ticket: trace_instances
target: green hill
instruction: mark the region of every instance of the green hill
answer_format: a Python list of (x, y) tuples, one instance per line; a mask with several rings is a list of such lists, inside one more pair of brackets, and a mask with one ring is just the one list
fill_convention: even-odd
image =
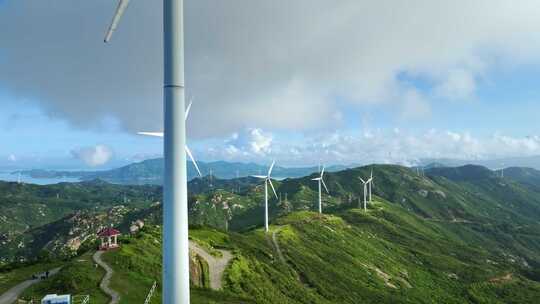
[[(317, 184), (310, 179), (316, 175), (273, 182), (282, 198), (270, 200), (271, 233), (262, 232), (264, 188), (260, 181), (246, 181), (239, 190), (226, 181), (213, 181), (213, 188), (200, 183), (189, 199), (191, 238), (212, 253), (217, 249), (228, 249), (234, 256), (223, 277), (223, 291), (208, 290), (206, 263), (198, 257), (192, 257), (193, 303), (471, 303), (535, 303), (540, 296), (540, 195), (530, 178), (527, 183), (509, 176), (503, 178), (489, 170), (475, 166), (452, 168), (437, 167), (427, 170), (425, 177), (408, 168), (388, 165), (376, 165), (330, 173), (325, 178), (331, 194), (323, 194), (323, 216), (313, 213), (317, 196)], [(160, 282), (161, 248), (161, 233), (158, 226), (146, 225), (142, 232), (124, 239), (120, 250), (107, 253), (106, 259), (116, 272), (113, 283), (127, 303), (140, 302), (154, 280)], [(99, 298), (97, 282), (101, 276), (80, 270), (76, 258), (67, 262), (54, 286), (51, 282), (43, 282), (27, 295), (39, 296), (51, 291), (95, 294)], [(135, 219), (142, 219), (149, 223), (160, 224), (161, 204), (128, 212), (118, 226), (124, 225)], [(358, 208), (363, 193), (359, 177), (367, 177), (373, 169), (375, 199), (366, 212)], [(82, 275), (80, 284), (73, 278)]]
[(53, 250), (63, 250), (64, 245), (78, 247), (79, 243), (84, 241), (89, 234), (94, 234), (100, 226), (113, 224), (121, 222), (124, 215), (133, 211), (150, 207), (153, 203), (161, 201), (161, 188), (154, 186), (125, 186), (111, 184), (98, 180), (78, 183), (64, 183), (44, 186), (29, 184), (21, 184), (10, 182), (0, 182), (0, 265), (16, 258), (23, 260), (36, 255), (42, 249)]
[[(430, 221), (411, 213), (399, 206), (378, 198), (367, 213), (360, 209), (343, 210), (334, 214), (321, 216), (312, 212), (294, 212), (273, 222), (269, 236), (259, 229), (246, 232), (229, 234), (204, 228), (191, 230), (191, 237), (209, 248), (225, 248), (233, 252), (235, 257), (223, 277), (224, 290), (220, 292), (194, 286), (192, 290), (193, 303), (534, 303), (540, 295), (540, 285), (522, 264), (522, 258), (507, 251), (485, 246), (493, 241), (488, 238), (471, 239), (461, 236), (472, 228), (466, 223)], [(117, 273), (112, 286), (122, 294), (124, 304), (143, 298), (154, 280), (160, 281), (160, 231), (149, 227), (136, 237), (125, 239), (121, 250), (108, 252), (106, 259)], [(94, 288), (73, 286), (73, 267), (84, 267), (74, 260), (53, 283), (43, 282), (26, 296), (39, 296), (52, 290), (56, 291), (98, 294), (97, 285), (98, 279), (94, 277)], [(91, 279), (95, 276), (82, 271), (76, 275)], [(204, 273), (204, 269), (192, 269), (192, 281), (194, 274)], [(153, 303), (160, 303), (159, 292)], [(71, 274), (62, 275), (64, 271)]]

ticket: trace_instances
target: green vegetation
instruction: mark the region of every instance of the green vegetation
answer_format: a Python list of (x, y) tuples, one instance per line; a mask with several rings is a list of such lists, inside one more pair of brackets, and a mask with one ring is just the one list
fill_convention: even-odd
[(63, 183), (46, 186), (0, 182), (0, 265), (21, 259), (31, 259), (44, 249), (61, 255), (70, 254), (78, 248), (79, 244), (86, 240), (97, 231), (100, 225), (118, 224), (123, 221), (123, 216), (131, 212), (148, 208), (153, 202), (161, 200), (161, 188), (154, 186), (123, 186), (110, 184), (100, 181), (77, 183)]
[(31, 278), (33, 274), (41, 273), (54, 268), (61, 264), (57, 262), (43, 262), (30, 265), (11, 265), (11, 267), (6, 267), (0, 268), (0, 294), (1, 294), (18, 284)]
[(93, 304), (106, 304), (109, 300), (107, 296), (99, 288), (99, 284), (105, 272), (100, 268), (96, 268), (92, 258), (92, 251), (88, 253), (74, 259), (63, 265), (59, 273), (48, 279), (34, 285), (25, 291), (21, 298), (24, 299), (41, 299), (47, 294), (54, 293), (61, 294), (84, 295), (90, 295)]
[[(246, 179), (240, 191), (228, 191), (230, 184), (215, 182), (214, 187), (204, 186), (205, 180), (196, 180), (198, 189), (189, 198), (190, 238), (211, 254), (220, 256), (218, 249), (228, 250), (235, 255), (223, 276), (223, 291), (209, 291), (209, 266), (197, 256), (191, 256), (192, 303), (507, 303), (535, 303), (540, 296), (540, 194), (532, 178), (526, 182), (526, 174), (518, 171), (520, 179), (503, 178), (484, 168), (473, 166), (457, 168), (430, 168), (424, 178), (407, 168), (396, 166), (371, 166), (327, 174), (326, 181), (331, 192), (323, 196), (323, 216), (314, 212), (318, 185), (310, 180), (313, 176), (274, 182), (277, 192), (287, 194), (287, 199), (270, 201), (271, 229), (269, 234), (262, 232), (264, 187), (255, 180)], [(122, 228), (135, 219), (143, 219), (148, 224), (136, 235), (123, 237), (121, 249), (105, 253), (104, 258), (115, 270), (111, 287), (122, 294), (122, 303), (141, 302), (155, 280), (161, 287), (161, 232), (159, 226), (162, 210), (160, 204), (128, 211), (119, 222)], [(36, 285), (35, 294), (47, 290), (74, 290), (99, 295), (96, 283), (101, 274), (86, 269), (89, 274), (80, 281), (72, 279), (81, 273), (75, 257), (69, 261), (58, 276), (56, 285), (42, 281), (43, 287)], [(368, 176), (372, 169), (375, 177), (374, 202), (368, 205), (368, 211), (358, 208), (363, 189), (358, 178)], [(153, 299), (158, 304), (162, 295), (159, 291)], [(64, 231), (57, 225), (55, 231)], [(42, 233), (44, 241), (48, 233)]]
[[(155, 280), (161, 287), (161, 234), (158, 228), (152, 227), (146, 227), (133, 238), (123, 238), (121, 241), (121, 249), (104, 253), (103, 260), (114, 269), (115, 273), (112, 278), (110, 287), (121, 294), (121, 303), (134, 303), (143, 301)], [(161, 294), (159, 288), (153, 298), (152, 303), (161, 303)]]

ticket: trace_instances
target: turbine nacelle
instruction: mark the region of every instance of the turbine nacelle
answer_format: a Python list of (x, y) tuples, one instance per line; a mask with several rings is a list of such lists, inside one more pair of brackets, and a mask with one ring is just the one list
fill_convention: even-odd
[(271, 179), (271, 175), (273, 168), (275, 164), (275, 161), (273, 161), (268, 171), (267, 175), (252, 175), (252, 177), (253, 177), (266, 180), (265, 181), (265, 183), (269, 183), (271, 187), (276, 198), (278, 198), (277, 193), (272, 183)]
[(323, 165), (322, 170), (319, 177), (311, 179), (314, 181), (320, 181), (324, 187), (327, 193), (329, 193), (329, 191), (324, 181), (324, 174), (325, 168)]
[[(185, 147), (185, 151), (187, 155), (188, 155), (196, 169), (198, 173), (199, 177), (202, 177), (202, 174), (196, 161), (191, 151), (187, 145)], [(159, 137), (163, 138), (165, 133), (161, 132), (139, 132), (136, 134), (147, 136)], [(185, 111), (185, 120), (187, 120), (189, 116), (189, 113), (192, 105), (192, 101), (191, 99)]]

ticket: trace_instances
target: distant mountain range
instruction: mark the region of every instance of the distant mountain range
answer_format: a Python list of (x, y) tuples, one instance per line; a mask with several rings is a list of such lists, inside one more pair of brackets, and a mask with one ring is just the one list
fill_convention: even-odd
[(536, 156), (520, 157), (505, 158), (485, 160), (466, 160), (445, 158), (437, 159), (421, 159), (421, 165), (430, 167), (434, 166), (453, 167), (458, 167), (467, 165), (472, 164), (486, 167), (490, 169), (496, 169), (512, 167), (526, 167), (535, 169), (540, 170), (540, 155)]
[[(78, 178), (83, 181), (88, 180), (100, 179), (108, 182), (120, 184), (162, 184), (163, 168), (163, 158), (151, 159), (114, 169), (102, 171), (67, 171), (45, 170), (26, 170), (12, 172), (17, 175), (19, 172), (23, 175), (35, 178)], [(213, 162), (198, 162), (199, 167), (203, 176), (211, 176), (222, 179), (230, 179), (238, 177), (244, 177), (252, 175), (264, 174), (269, 170), (267, 166), (251, 163), (230, 162), (222, 161), (217, 161)], [(318, 171), (319, 167), (307, 167), (291, 168), (275, 166), (272, 173), (273, 177), (280, 179), (287, 178), (302, 177)], [(196, 170), (192, 163), (188, 161), (188, 179), (191, 180), (198, 177)], [(332, 172), (338, 171), (348, 168), (345, 166), (329, 166), (325, 171)]]

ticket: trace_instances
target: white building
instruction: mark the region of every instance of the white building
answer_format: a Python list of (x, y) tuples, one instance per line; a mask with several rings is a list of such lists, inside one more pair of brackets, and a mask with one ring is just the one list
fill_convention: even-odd
[(41, 301), (41, 304), (71, 304), (71, 295), (62, 295), (53, 294), (45, 296)]

